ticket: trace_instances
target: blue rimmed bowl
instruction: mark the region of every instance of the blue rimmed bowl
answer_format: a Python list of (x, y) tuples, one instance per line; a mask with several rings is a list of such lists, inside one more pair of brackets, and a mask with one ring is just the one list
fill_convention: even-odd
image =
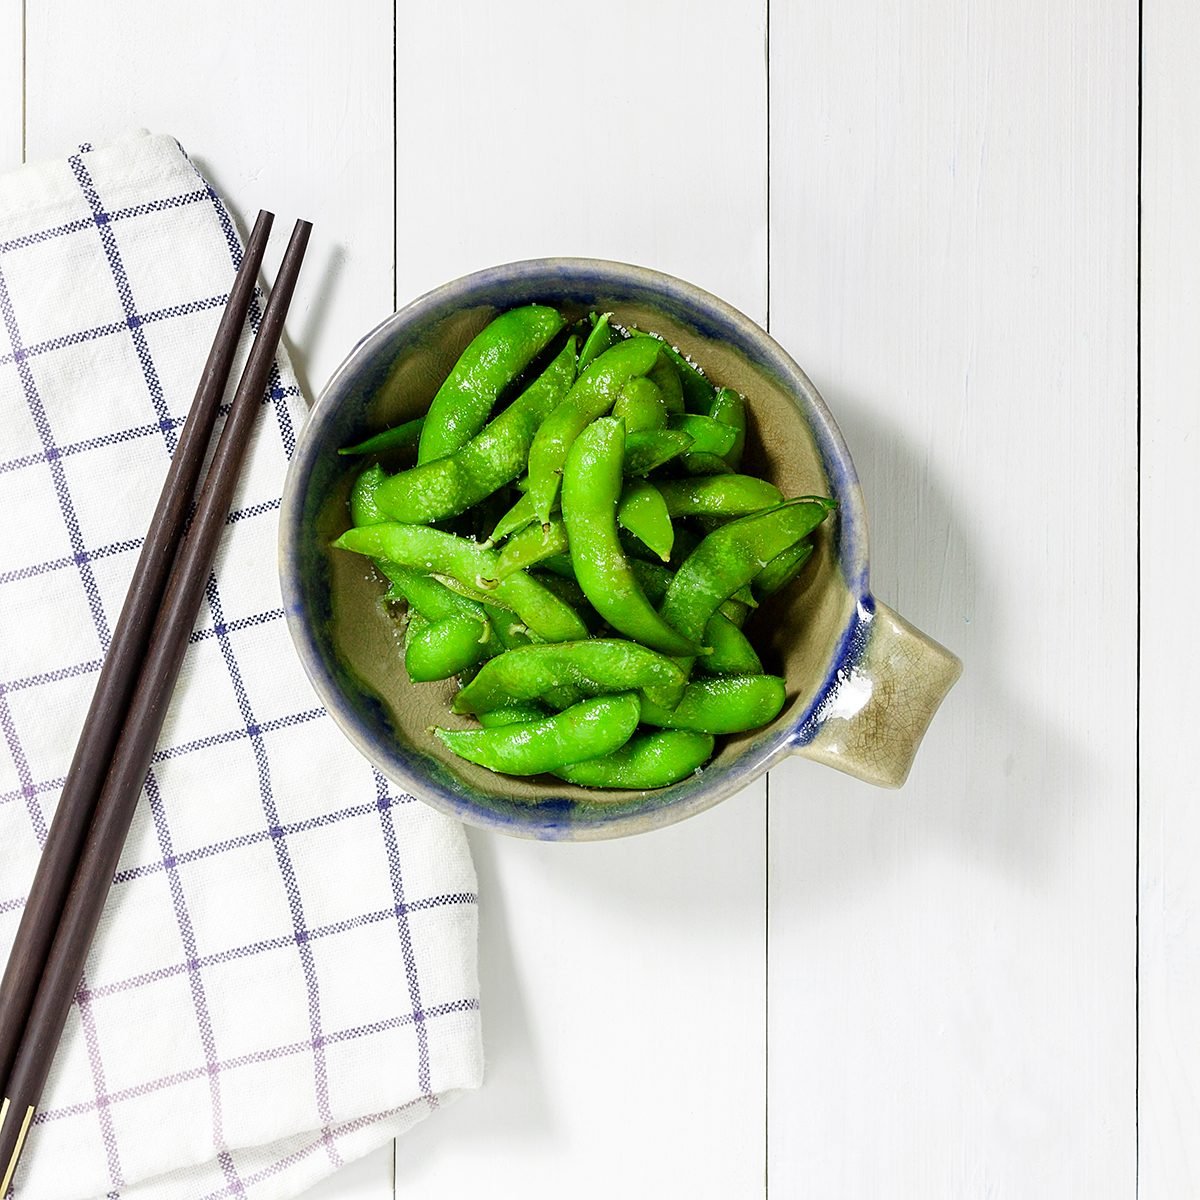
[[(455, 280), (413, 301), (362, 339), (331, 378), (302, 432), (288, 472), (280, 518), (280, 575), (286, 613), (297, 651), (319, 696), (352, 743), (393, 781), (436, 808), (472, 824), (514, 835), (553, 840), (599, 839), (647, 831), (698, 813), (741, 789), (788, 754), (798, 753), (882, 786), (900, 786), (933, 713), (962, 669), (957, 659), (874, 599), (869, 590), (866, 513), (853, 465), (834, 419), (804, 372), (763, 329), (723, 301), (688, 283), (645, 268), (592, 259), (537, 259), (502, 265)], [(787, 495), (826, 494), (839, 501), (836, 517), (821, 528), (816, 551), (798, 582), (755, 612), (747, 628), (767, 667), (787, 679), (788, 703), (771, 726), (724, 741), (717, 758), (689, 779), (655, 792), (591, 792), (554, 780), (505, 778), (456, 759), (428, 732), (432, 725), (469, 727), (449, 712), (452, 684), (409, 684), (401, 664), (397, 625), (378, 602), (384, 586), (366, 560), (328, 547), (349, 522), (346, 501), (354, 468), (335, 452), (375, 430), (423, 412), (463, 347), (498, 311), (533, 302), (555, 305), (570, 315), (612, 310), (621, 323), (657, 332), (699, 362), (712, 379), (745, 395), (750, 418), (745, 469), (769, 478)]]

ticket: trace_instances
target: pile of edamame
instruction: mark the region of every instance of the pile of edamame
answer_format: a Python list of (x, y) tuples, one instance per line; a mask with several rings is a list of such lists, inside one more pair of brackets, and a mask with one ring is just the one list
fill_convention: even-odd
[[(610, 314), (595, 314), (572, 325), (552, 306), (528, 305), (496, 316), (468, 345), (422, 417), (387, 430), (341, 452), (373, 457), (351, 488), (351, 527), (333, 545), (370, 557), (389, 585), (384, 601), (405, 606), (405, 666), (412, 682), (459, 678), (453, 711), (475, 716), (480, 729), (432, 731), (455, 755), (503, 774), (552, 774), (583, 787), (645, 790), (666, 786), (701, 768), (715, 752), (715, 737), (755, 729), (775, 719), (785, 703), (785, 681), (766, 672), (742, 626), (759, 601), (795, 580), (812, 552), (811, 534), (836, 505), (825, 497), (786, 498), (768, 481), (739, 472), (747, 425), (744, 397), (712, 383), (697, 366), (652, 333), (617, 327)], [(383, 467), (416, 449), (416, 464), (389, 474)]]

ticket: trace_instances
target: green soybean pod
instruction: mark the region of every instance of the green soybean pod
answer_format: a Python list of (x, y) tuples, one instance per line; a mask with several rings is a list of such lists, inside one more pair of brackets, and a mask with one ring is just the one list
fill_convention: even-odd
[(578, 370), (581, 375), (592, 361), (613, 345), (620, 336), (611, 326), (612, 313), (606, 312), (597, 318), (579, 353)]
[(737, 624), (719, 611), (711, 616), (705, 628), (704, 643), (711, 648), (712, 653), (698, 660), (698, 668), (709, 675), (760, 675), (763, 670), (761, 661), (753, 646)]
[(515, 608), (508, 600), (496, 595), (495, 588), (485, 582), (468, 584), (464, 579), (451, 574), (434, 571), (429, 573), (428, 577), (459, 596), (482, 606), (491, 606), (508, 611), (516, 616)]
[(628, 477), (641, 477), (686, 453), (692, 445), (692, 437), (686, 433), (676, 430), (637, 431), (627, 435), (623, 472)]
[(660, 563), (637, 560), (633, 560), (631, 565), (640, 586), (648, 599), (655, 604), (662, 603), (674, 573)]
[(405, 652), (405, 665), (410, 679), (415, 682), (425, 682), (449, 678), (476, 664), (486, 656), (491, 633), (488, 621), (480, 622), (477, 618), (460, 614), (425, 623), (412, 638), (407, 641)]
[(715, 391), (714, 387), (697, 366), (657, 334), (647, 333), (641, 333), (633, 335), (651, 338), (659, 343), (664, 357), (673, 364), (680, 382), (683, 400), (687, 409), (693, 412), (707, 414), (711, 408)]
[(646, 790), (668, 786), (694, 773), (706, 763), (713, 753), (714, 740), (711, 735), (681, 730), (667, 730), (659, 732), (636, 735), (621, 748), (602, 758), (595, 758), (560, 768), (554, 773), (564, 780), (583, 787), (631, 790)]
[(719, 607), (719, 613), (741, 630), (752, 609), (747, 605), (732, 596)]
[(517, 572), (503, 580), (493, 583), (498, 555), (493, 551), (468, 540), (434, 528), (396, 523), (385, 523), (349, 530), (333, 543), (334, 547), (390, 561), (450, 578), (469, 589), (488, 590), (492, 602), (512, 608), (529, 630), (548, 641), (576, 640), (587, 637), (587, 628), (574, 610), (524, 572)]
[(713, 516), (718, 517), (741, 516), (780, 504), (784, 499), (778, 488), (767, 481), (753, 476), (737, 474), (725, 474), (701, 478), (663, 481), (657, 485), (671, 517)]
[(619, 343), (597, 358), (585, 374), (578, 379), (558, 407), (547, 417), (538, 430), (529, 452), (529, 491), (537, 518), (544, 522), (548, 519), (561, 482), (563, 468), (568, 454), (576, 440), (590, 422), (608, 412), (622, 389), (631, 378), (645, 374), (653, 365), (658, 353), (658, 344), (644, 339), (629, 339)]
[(755, 593), (764, 598), (775, 594), (795, 579), (813, 554), (814, 548), (811, 541), (805, 540), (786, 550), (771, 560), (753, 580), (752, 587)]
[(376, 463), (359, 474), (353, 483), (348, 501), (352, 521), (355, 526), (365, 526), (387, 521), (388, 517), (379, 506), (377, 498), (378, 487), (387, 476), (380, 465)]
[(382, 431), (354, 445), (339, 449), (339, 455), (363, 455), (408, 449), (417, 445), (425, 420), (423, 416)]
[(454, 700), (454, 710), (460, 713), (479, 712), (506, 705), (509, 701), (523, 702), (537, 700), (564, 683), (590, 694), (640, 691), (649, 701), (672, 708), (682, 697), (687, 678), (671, 659), (625, 639), (603, 638), (574, 643), (531, 645), (492, 658)]
[(636, 694), (629, 694), (585, 700), (551, 717), (475, 731), (434, 730), (435, 735), (455, 754), (474, 763), (505, 774), (529, 775), (553, 772), (572, 763), (612, 753), (626, 743), (638, 724), (640, 703)]
[[(389, 587), (383, 598), (387, 602), (403, 601), (425, 620), (435, 621), (455, 615), (472, 618), (486, 626), (489, 617), (480, 604), (456, 593), (425, 573), (381, 559), (375, 559), (375, 566), (388, 581)], [(375, 492), (384, 475), (377, 464), (359, 475), (352, 488), (350, 499), (351, 516), (357, 526), (373, 525), (387, 520), (375, 502)], [(499, 653), (505, 646), (489, 633), (485, 650), (490, 654)]]
[(497, 544), (528, 525), (535, 520), (536, 516), (532, 499), (527, 492), (522, 494), (502, 517), (492, 531), (487, 541), (491, 544)]
[(381, 480), (376, 491), (377, 504), (393, 520), (416, 524), (429, 523), (463, 513), (521, 474), (538, 427), (569, 391), (575, 375), (574, 345), (570, 340), (541, 375), (493, 420), (459, 449), (435, 460), (425, 462)]
[(536, 704), (512, 704), (477, 714), (476, 718), (484, 728), (493, 728), (520, 723), (540, 720), (549, 715), (544, 707)]
[(771, 559), (811, 533), (834, 506), (832, 501), (813, 499), (790, 501), (771, 509), (736, 519), (707, 535), (677, 570), (660, 609), (664, 619), (686, 636), (695, 639), (701, 637), (709, 619), (721, 604), (753, 579)]
[(785, 683), (781, 677), (760, 674), (728, 676), (699, 679), (689, 683), (679, 704), (671, 710), (643, 701), (641, 719), (645, 724), (712, 734), (733, 734), (758, 728), (772, 721), (783, 708), (786, 697)]
[(723, 457), (715, 454), (698, 452), (685, 454), (680, 460), (680, 467), (685, 473), (695, 476), (709, 476), (732, 473), (732, 469)]
[(655, 486), (645, 481), (639, 481), (625, 487), (617, 509), (617, 521), (620, 526), (638, 539), (665, 563), (670, 559), (674, 536), (674, 532), (668, 507), (663, 497)]
[(505, 387), (518, 377), (564, 325), (564, 319), (554, 308), (538, 305), (530, 305), (503, 313), (488, 324), (468, 345), (432, 400), (421, 433), (418, 451), (418, 463), (425, 463), (453, 453), (467, 443), (482, 429), (495, 402)]
[(577, 438), (566, 460), (562, 484), (562, 504), (576, 577), (590, 603), (615, 630), (662, 653), (679, 655), (696, 654), (699, 647), (672, 627), (648, 602), (620, 545), (615, 514), (621, 491), (625, 436), (622, 422), (604, 417), (589, 424)]
[(518, 570), (528, 568), (548, 558), (568, 552), (567, 530), (564, 521), (560, 518), (553, 518), (544, 525), (531, 523), (508, 538), (497, 560), (496, 579), (501, 580)]
[(700, 414), (686, 413), (672, 418), (670, 427), (688, 433), (694, 440), (689, 454), (710, 455), (723, 459), (734, 447), (737, 437), (737, 431), (731, 426)]
[(419, 612), (413, 610), (408, 612), (404, 628), (404, 650), (406, 655), (409, 646), (431, 622), (422, 616)]
[(483, 609), (492, 627), (493, 632), (503, 651), (530, 644), (530, 638), (525, 627), (515, 613), (489, 604), (482, 604)]
[(723, 456), (730, 467), (736, 471), (740, 464), (745, 444), (747, 423), (746, 407), (743, 398), (733, 389), (723, 387), (718, 389), (708, 416), (735, 429), (735, 439), (730, 451)]
[(624, 420), (628, 433), (665, 429), (667, 422), (667, 411), (661, 390), (646, 376), (638, 376), (626, 383), (614, 404), (611, 415), (615, 418)]
[(399, 565), (386, 559), (378, 559), (375, 565), (388, 581), (390, 586), (385, 598), (394, 601), (402, 600), (427, 620), (435, 621), (454, 615), (473, 616), (482, 620), (485, 616), (482, 606), (474, 600), (455, 592), (433, 577), (421, 571)]
[(658, 387), (668, 414), (683, 413), (685, 407), (679, 373), (671, 359), (665, 353), (660, 353), (658, 360), (647, 374), (647, 378)]

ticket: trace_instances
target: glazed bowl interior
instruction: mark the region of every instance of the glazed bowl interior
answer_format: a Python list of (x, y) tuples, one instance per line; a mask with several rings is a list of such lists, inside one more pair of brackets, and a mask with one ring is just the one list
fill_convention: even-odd
[[(466, 277), (415, 301), (362, 340), (335, 375), (309, 417), (290, 469), (281, 518), (281, 578), (288, 617), (299, 652), (322, 700), (354, 743), (383, 772), (426, 802), (472, 823), (523, 836), (577, 840), (638, 833), (692, 815), (740, 789), (802, 737), (851, 637), (857, 605), (866, 595), (865, 527), (859, 490), (838, 431), (816, 392), (795, 363), (751, 321), (713, 297), (677, 280), (639, 268), (590, 260), (551, 259), (512, 264)], [(379, 602), (385, 585), (367, 560), (328, 546), (349, 524), (346, 497), (362, 462), (338, 456), (335, 449), (424, 411), (438, 386), (470, 339), (499, 311), (533, 301), (553, 305), (572, 318), (594, 311), (612, 311), (620, 324), (657, 332), (700, 364), (714, 382), (734, 388), (746, 396), (749, 424), (743, 470), (769, 478), (787, 495), (824, 494), (839, 500), (839, 512), (819, 532), (816, 551), (798, 582), (753, 612), (745, 627), (769, 671), (785, 676), (788, 702), (771, 726), (724, 740), (719, 753), (702, 771), (669, 788), (648, 792), (593, 792), (548, 777), (506, 778), (455, 758), (429, 731), (431, 727), (475, 728), (450, 712), (453, 682), (411, 684), (404, 675), (400, 626)]]

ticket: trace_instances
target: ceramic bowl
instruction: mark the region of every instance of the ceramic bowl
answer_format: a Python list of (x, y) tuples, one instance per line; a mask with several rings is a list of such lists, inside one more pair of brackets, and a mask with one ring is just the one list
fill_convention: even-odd
[[(931, 717), (962, 668), (957, 659), (874, 599), (869, 588), (866, 513), (853, 465), (833, 418), (805, 373), (765, 331), (723, 301), (683, 281), (646, 269), (597, 259), (541, 259), (502, 265), (453, 281), (412, 302), (362, 339), (331, 379), (300, 435), (287, 478), (281, 514), (280, 570), (284, 604), (295, 645), (320, 698), (353, 744), (392, 780), (430, 805), (473, 824), (520, 836), (568, 840), (606, 838), (646, 831), (694, 815), (739, 790), (788, 754), (799, 753), (879, 785), (900, 786)], [(555, 305), (571, 316), (611, 310), (621, 323), (655, 331), (700, 363), (711, 378), (744, 394), (750, 418), (744, 469), (771, 479), (787, 495), (826, 494), (838, 500), (836, 519), (825, 522), (802, 578), (753, 614), (747, 628), (769, 670), (785, 676), (789, 700), (779, 717), (766, 728), (728, 739), (704, 770), (673, 786), (650, 792), (595, 793), (554, 780), (505, 778), (456, 759), (429, 733), (430, 726), (470, 727), (449, 713), (453, 684), (409, 684), (401, 663), (396, 622), (378, 602), (384, 585), (364, 558), (328, 548), (349, 523), (345, 500), (355, 468), (335, 449), (422, 411), (467, 342), (499, 311), (532, 302)]]

